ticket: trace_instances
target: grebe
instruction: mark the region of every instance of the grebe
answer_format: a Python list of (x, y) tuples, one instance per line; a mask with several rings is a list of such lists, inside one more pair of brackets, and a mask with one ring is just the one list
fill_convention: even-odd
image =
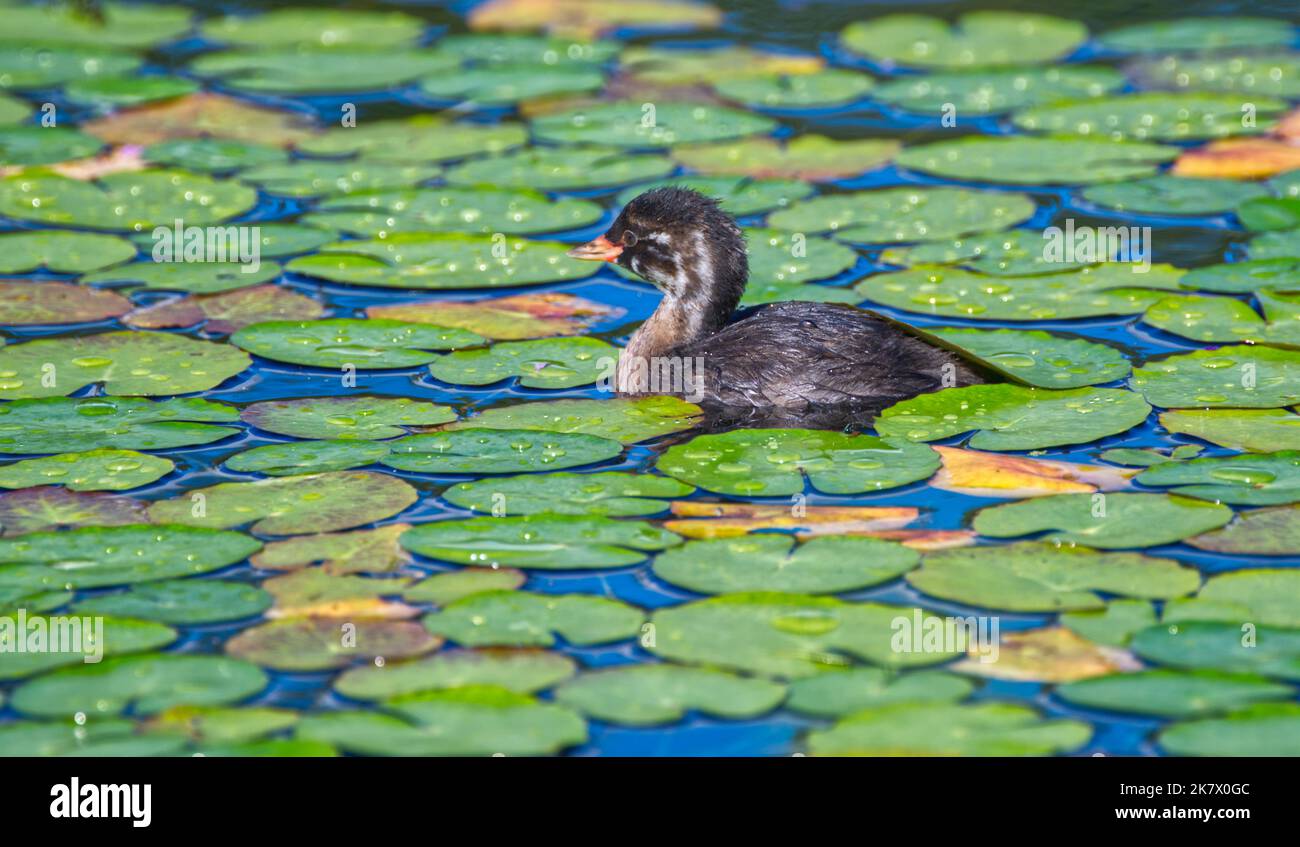
[[(720, 209), (717, 201), (689, 189), (666, 187), (645, 192), (627, 204), (605, 234), (568, 252), (572, 258), (614, 262), (656, 286), (664, 295), (656, 310), (634, 333), (619, 357), (616, 388), (620, 394), (664, 393), (685, 396), (715, 413), (769, 421), (805, 421), (820, 417), (837, 422), (858, 413), (871, 415), (894, 402), (937, 389), (985, 382), (980, 373), (958, 355), (910, 334), (907, 329), (870, 311), (848, 305), (800, 301), (780, 302), (734, 313), (747, 284), (748, 266), (744, 236), (733, 218)], [(682, 361), (692, 384), (652, 390), (646, 376)]]

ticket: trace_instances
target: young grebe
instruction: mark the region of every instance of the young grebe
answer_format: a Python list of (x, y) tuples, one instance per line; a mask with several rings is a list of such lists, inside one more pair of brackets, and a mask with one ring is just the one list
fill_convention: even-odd
[[(800, 301), (775, 303), (733, 314), (748, 282), (748, 265), (744, 238), (733, 218), (719, 208), (717, 201), (688, 189), (668, 187), (645, 192), (628, 203), (604, 235), (567, 253), (573, 258), (616, 262), (657, 287), (665, 295), (656, 310), (633, 335), (619, 358), (616, 390), (624, 394), (659, 393), (683, 395), (705, 407), (769, 421), (802, 420), (829, 412), (838, 423), (846, 409), (872, 414), (897, 401), (947, 386), (983, 383), (980, 374), (956, 354), (934, 346), (879, 315), (848, 305)], [(684, 362), (693, 384), (671, 390), (662, 385), (647, 385), (647, 375), (669, 362)]]

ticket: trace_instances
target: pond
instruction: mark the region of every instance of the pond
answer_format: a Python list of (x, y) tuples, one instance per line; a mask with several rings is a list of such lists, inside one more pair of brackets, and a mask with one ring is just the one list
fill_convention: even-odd
[[(84, 2), (52, 8), (3, 0), (0, 77), (0, 755), (1300, 755), (1300, 195), (1300, 53), (1290, 4), (1091, 4), (1059, 18), (1055, 4), (620, 3), (546, 0), (311, 6)], [(856, 426), (721, 424), (680, 396), (617, 397), (608, 378), (619, 349), (659, 304), (660, 292), (621, 266), (569, 259), (566, 250), (602, 235), (628, 200), (665, 183), (714, 195), (747, 233), (751, 277), (742, 308), (798, 299), (870, 308), (973, 363), (990, 381), (906, 398)]]

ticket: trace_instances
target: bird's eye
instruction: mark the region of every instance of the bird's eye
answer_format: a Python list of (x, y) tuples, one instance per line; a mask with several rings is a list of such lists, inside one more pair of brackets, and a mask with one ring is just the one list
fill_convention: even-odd
[(630, 230), (625, 230), (621, 238), (622, 244), (626, 247), (634, 247), (637, 243), (638, 239), (635, 233)]

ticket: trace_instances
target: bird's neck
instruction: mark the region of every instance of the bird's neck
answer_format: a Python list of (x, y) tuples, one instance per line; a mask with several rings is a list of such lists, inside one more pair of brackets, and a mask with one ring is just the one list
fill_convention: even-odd
[(737, 304), (739, 294), (718, 296), (712, 287), (700, 285), (688, 289), (700, 293), (694, 297), (680, 298), (670, 295), (664, 297), (654, 312), (634, 333), (620, 355), (618, 367), (618, 383), (622, 393), (646, 393), (650, 388), (644, 384), (644, 374), (679, 364), (670, 362), (679, 348), (712, 335), (726, 324)]

